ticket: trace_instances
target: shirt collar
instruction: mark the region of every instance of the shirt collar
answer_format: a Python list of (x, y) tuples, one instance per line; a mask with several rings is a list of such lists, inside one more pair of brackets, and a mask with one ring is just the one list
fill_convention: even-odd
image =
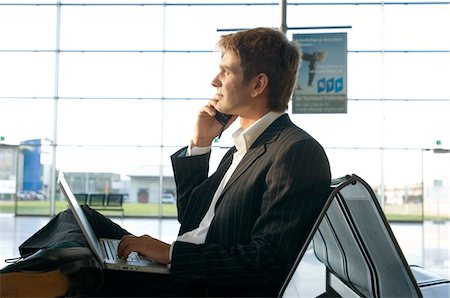
[(278, 112), (270, 111), (246, 129), (240, 128), (232, 134), (232, 140), (238, 152), (244, 154), (246, 153), (256, 140), (272, 123), (282, 115), (286, 113), (282, 112)]

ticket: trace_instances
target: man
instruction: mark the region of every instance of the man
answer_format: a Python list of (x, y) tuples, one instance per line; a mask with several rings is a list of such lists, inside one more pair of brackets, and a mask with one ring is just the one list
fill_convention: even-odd
[[(328, 161), (323, 149), (311, 136), (293, 124), (285, 113), (295, 84), (300, 60), (299, 49), (279, 31), (266, 28), (258, 28), (223, 36), (218, 45), (222, 55), (217, 76), (211, 81), (217, 92), (199, 112), (190, 146), (181, 149), (171, 157), (177, 189), (178, 220), (181, 224), (178, 239), (173, 243), (165, 243), (146, 235), (138, 237), (124, 231), (114, 235), (124, 235), (118, 249), (118, 255), (124, 258), (133, 250), (164, 264), (171, 264), (169, 286), (177, 287), (177, 295), (190, 296), (276, 296), (311, 228), (326, 200), (330, 182), (330, 171)], [(226, 125), (238, 120), (241, 126), (233, 135), (234, 146), (225, 155), (215, 173), (208, 177), (211, 144), (224, 128), (214, 117), (218, 112), (233, 115)], [(111, 228), (102, 220), (103, 231)], [(145, 279), (138, 283), (152, 283), (151, 278)], [(106, 277), (107, 287), (115, 286)]]
[[(181, 224), (178, 240), (170, 245), (149, 237), (124, 236), (119, 247), (119, 254), (125, 256), (134, 250), (163, 263), (171, 263), (171, 276), (173, 280), (190, 283), (195, 280), (202, 293), (209, 295), (276, 295), (293, 263), (326, 199), (330, 182), (329, 164), (322, 148), (313, 138), (293, 124), (285, 113), (295, 84), (300, 57), (297, 47), (288, 41), (282, 33), (273, 29), (259, 28), (223, 36), (218, 45), (222, 53), (218, 75), (211, 81), (217, 93), (199, 112), (193, 138), (189, 147), (180, 150), (172, 156), (172, 161), (177, 189), (178, 218)], [(233, 136), (235, 146), (226, 153), (217, 171), (208, 178), (208, 165), (211, 143), (221, 133), (222, 125), (213, 118), (217, 112), (234, 115), (228, 125), (239, 116), (240, 128)]]

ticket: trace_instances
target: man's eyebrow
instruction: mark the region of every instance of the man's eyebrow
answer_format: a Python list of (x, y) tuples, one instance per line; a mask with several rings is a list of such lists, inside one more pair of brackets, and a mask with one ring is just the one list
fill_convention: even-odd
[(226, 70), (231, 69), (230, 66), (229, 66), (225, 64), (219, 64), (219, 68), (224, 69), (228, 69)]
[(231, 71), (235, 71), (235, 67), (229, 65), (223, 64), (219, 64), (219, 68), (223, 70)]

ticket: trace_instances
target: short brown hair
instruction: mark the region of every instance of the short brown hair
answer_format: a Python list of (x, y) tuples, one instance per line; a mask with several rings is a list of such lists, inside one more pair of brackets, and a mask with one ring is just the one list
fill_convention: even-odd
[(265, 73), (269, 79), (269, 109), (273, 111), (286, 111), (296, 82), (301, 56), (300, 50), (294, 42), (290, 42), (282, 32), (271, 28), (257, 28), (254, 29), (242, 31), (222, 36), (217, 46), (223, 55), (226, 51), (231, 51), (238, 55), (244, 76), (244, 82), (248, 82), (252, 78), (261, 73)]

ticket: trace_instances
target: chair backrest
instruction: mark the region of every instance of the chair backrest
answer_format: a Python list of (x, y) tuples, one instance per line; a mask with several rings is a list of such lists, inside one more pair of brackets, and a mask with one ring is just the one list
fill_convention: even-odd
[(123, 194), (113, 194), (111, 193), (107, 195), (106, 205), (109, 206), (114, 206), (121, 207), (123, 203)]
[(104, 206), (106, 197), (106, 194), (90, 194), (89, 197), (89, 205), (92, 206)]
[[(357, 296), (370, 297), (422, 297), (421, 293), (419, 288), (384, 215), (375, 195), (369, 185), (362, 179), (355, 175), (333, 180), (331, 187), (331, 192), (317, 225), (312, 232), (314, 252), (316, 256), (326, 267), (329, 273), (334, 276)], [(294, 270), (298, 265), (302, 256), (299, 255)]]
[(331, 180), (330, 193), (321, 211), (305, 241), (297, 256), (296, 260), (282, 286), (279, 292), (278, 297), (282, 297), (287, 289), (291, 282), (291, 279), (294, 283), (296, 281), (292, 279), (299, 265), (309, 246), (312, 242), (313, 238), (317, 231), (330, 205), (334, 199), (336, 195), (343, 186), (349, 183), (350, 176), (346, 176), (339, 178)]

